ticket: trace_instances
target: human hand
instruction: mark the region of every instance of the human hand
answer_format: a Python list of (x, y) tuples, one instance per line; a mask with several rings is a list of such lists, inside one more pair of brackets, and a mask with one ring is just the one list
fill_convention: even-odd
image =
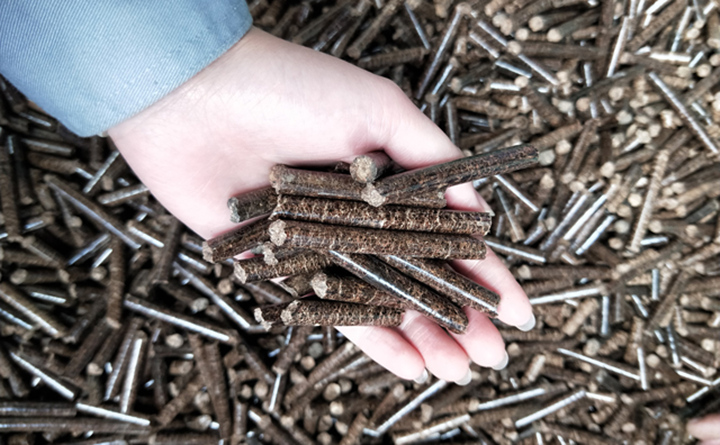
[(720, 445), (720, 414), (712, 414), (701, 418), (692, 420), (687, 423), (687, 432), (701, 441), (699, 445)]
[[(338, 160), (351, 161), (355, 156), (381, 148), (403, 168), (412, 169), (452, 160), (463, 155), (435, 125), (420, 112), (395, 84), (340, 60), (275, 38), (254, 28), (242, 40), (212, 64), (162, 100), (132, 118), (110, 129), (109, 133), (131, 167), (164, 206), (197, 233), (207, 238), (231, 229), (226, 202), (230, 196), (267, 185), (269, 168), (278, 163), (298, 166), (330, 164)], [(499, 332), (485, 315), (466, 307), (469, 325), (465, 335), (450, 334), (415, 311), (408, 311), (400, 328), (340, 327), (340, 331), (375, 360), (402, 378), (413, 379), (422, 375), (424, 368), (441, 379), (469, 383), (469, 359), (483, 366), (505, 365), (507, 357)], [(500, 295), (499, 319), (509, 325), (531, 327), (534, 321), (528, 299), (509, 271), (492, 252), (482, 261), (454, 261), (453, 267)], [(469, 183), (448, 189), (448, 204), (457, 209), (481, 211), (488, 208)]]

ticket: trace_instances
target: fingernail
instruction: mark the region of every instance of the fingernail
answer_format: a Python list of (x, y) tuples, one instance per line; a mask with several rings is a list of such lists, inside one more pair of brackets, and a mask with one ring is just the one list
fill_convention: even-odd
[(506, 351), (504, 351), (504, 356), (502, 360), (496, 365), (492, 367), (492, 369), (497, 370), (501, 370), (505, 368), (508, 364), (509, 362), (509, 357)]
[(522, 325), (518, 326), (518, 329), (522, 331), (529, 331), (535, 327), (536, 323), (536, 319), (534, 315), (535, 314), (531, 314), (531, 318), (525, 323)]
[(423, 384), (428, 381), (429, 375), (427, 369), (423, 369), (423, 371), (421, 375), (413, 380), (415, 383), (419, 384)]
[(466, 375), (461, 379), (455, 382), (457, 385), (461, 386), (465, 386), (469, 384), (472, 380), (472, 373), (470, 369), (468, 369)]

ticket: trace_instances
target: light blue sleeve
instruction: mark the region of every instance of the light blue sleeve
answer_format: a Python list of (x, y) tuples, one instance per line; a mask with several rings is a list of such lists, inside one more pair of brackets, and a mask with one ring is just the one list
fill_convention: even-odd
[(246, 2), (241, 0), (0, 0), (0, 72), (23, 93), (81, 137), (97, 134), (143, 110), (169, 93), (224, 53), (250, 29), (252, 21)]

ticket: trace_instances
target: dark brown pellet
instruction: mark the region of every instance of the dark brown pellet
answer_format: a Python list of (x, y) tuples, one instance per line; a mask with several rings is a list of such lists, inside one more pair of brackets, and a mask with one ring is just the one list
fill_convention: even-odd
[(499, 150), (486, 154), (482, 154), (416, 170), (401, 173), (381, 180), (373, 185), (369, 185), (363, 193), (363, 198), (372, 205), (377, 206), (382, 205), (391, 198), (396, 198), (402, 196), (408, 196), (421, 192), (427, 192), (445, 188), (484, 177), (511, 172), (528, 166), (536, 162), (538, 154), (537, 149), (529, 145), (522, 145)]
[(278, 264), (273, 266), (266, 264), (264, 260), (258, 257), (246, 260), (237, 260), (234, 264), (235, 276), (239, 279), (241, 283), (264, 280), (291, 275), (316, 271), (321, 269), (330, 263), (329, 259), (324, 255), (310, 251), (306, 251), (278, 260)]
[(280, 351), (271, 369), (278, 375), (286, 375), (296, 356), (304, 345), (307, 340), (307, 335), (313, 330), (309, 327), (296, 327), (292, 328), (290, 340), (287, 343)]
[(8, 147), (4, 146), (0, 148), (0, 203), (4, 220), (6, 233), (7, 232), (9, 241), (19, 241), (22, 229), (19, 217), (18, 208), (17, 186), (14, 167)]
[(393, 255), (379, 257), (393, 267), (433, 289), (441, 295), (449, 298), (460, 307), (468, 306), (483, 312), (492, 317), (497, 317), (497, 309), (501, 298), (495, 293), (476, 283), (463, 275), (456, 272), (435, 261), (409, 258)]
[(179, 247), (180, 237), (183, 229), (183, 225), (179, 220), (172, 218), (163, 241), (163, 246), (160, 252), (159, 258), (156, 262), (152, 271), (152, 277), (153, 283), (160, 284), (168, 283), (170, 274), (172, 270), (173, 264)]
[(164, 407), (161, 410), (156, 417), (157, 422), (162, 426), (167, 425), (188, 405), (201, 389), (203, 385), (202, 377), (198, 373), (194, 373), (193, 379), (187, 384), (183, 390)]
[(308, 326), (312, 325), (331, 326), (397, 326), (401, 323), (404, 311), (380, 306), (372, 306), (330, 301), (315, 301), (297, 300), (286, 305), (280, 315), (282, 322), (287, 326)]
[(392, 294), (398, 298), (406, 301), (415, 309), (455, 333), (463, 333), (467, 326), (467, 317), (462, 310), (450, 302), (445, 300), (420, 284), (408, 278), (376, 259), (368, 255), (356, 254), (345, 254), (338, 252), (330, 251), (329, 256), (334, 263), (344, 268), (359, 278), (380, 289)]
[(124, 245), (121, 240), (117, 238), (113, 238), (111, 245), (112, 252), (110, 255), (110, 263), (109, 267), (110, 277), (108, 284), (106, 320), (113, 329), (117, 329), (121, 323), (122, 301), (124, 293), (126, 279)]
[(490, 228), (491, 218), (489, 214), (484, 212), (466, 212), (447, 210), (397, 206), (391, 205), (380, 207), (375, 207), (359, 202), (288, 196), (280, 196), (270, 219), (279, 218), (339, 225), (380, 229), (459, 234), (486, 234)]
[(311, 283), (314, 274), (312, 271), (311, 273), (294, 275), (289, 277), (284, 280), (276, 283), (293, 297), (297, 298), (305, 295), (312, 291), (313, 287)]
[(189, 338), (193, 351), (194, 357), (199, 369), (201, 378), (204, 382), (211, 399), (213, 408), (219, 427), (220, 437), (225, 440), (229, 440), (232, 433), (232, 426), (228, 401), (227, 387), (222, 366), (222, 361), (217, 343), (210, 343), (204, 344), (199, 336), (192, 334)]
[(311, 283), (316, 295), (323, 299), (368, 305), (374, 305), (402, 309), (410, 307), (409, 303), (396, 297), (389, 293), (379, 289), (353, 276), (336, 276), (322, 272), (318, 272), (313, 278)]
[(135, 251), (141, 246), (138, 242), (127, 234), (123, 225), (119, 220), (109, 214), (98, 205), (86, 197), (76, 191), (66, 183), (58, 178), (53, 176), (48, 175), (44, 178), (49, 187), (61, 196), (66, 199), (85, 215), (118, 237)]
[(78, 377), (92, 359), (94, 355), (109, 335), (112, 335), (114, 329), (104, 319), (92, 329), (78, 349), (72, 356), (65, 368), (64, 375), (70, 377)]
[(231, 212), (231, 221), (235, 223), (239, 223), (255, 217), (269, 213), (275, 205), (276, 194), (272, 187), (266, 187), (264, 188), (240, 194), (229, 199), (227, 205)]
[(39, 309), (16, 288), (5, 281), (0, 284), (0, 299), (29, 319), (40, 329), (52, 337), (57, 338), (61, 337), (64, 333), (66, 328), (58, 321), (48, 313)]
[(203, 260), (210, 262), (215, 263), (239, 254), (245, 251), (256, 247), (269, 239), (268, 229), (270, 222), (266, 220), (258, 220), (208, 240), (203, 243)]
[(482, 240), (466, 235), (432, 234), (420, 232), (398, 231), (390, 231), (292, 221), (277, 220), (269, 228), (271, 239), (277, 245), (317, 250), (332, 250), (349, 253), (386, 254), (401, 252), (406, 256), (430, 258), (455, 259), (482, 259), (485, 255), (485, 245)]
[[(358, 66), (371, 71), (382, 68), (422, 60), (428, 52), (426, 48), (422, 47), (417, 47), (400, 50), (397, 50), (386, 53), (365, 56), (358, 60)], [(370, 176), (364, 173), (355, 180), (365, 183), (374, 181), (380, 175), (371, 173)], [(370, 169), (375, 167), (368, 164)], [(356, 165), (354, 160), (353, 165)], [(374, 177), (373, 179), (368, 179)]]
[(0, 431), (5, 432), (29, 432), (34, 433), (40, 431), (47, 433), (71, 433), (78, 435), (90, 431), (99, 434), (105, 433), (110, 434), (118, 434), (138, 436), (151, 434), (151, 430), (149, 426), (141, 426), (129, 423), (103, 419), (85, 418), (43, 417), (5, 417), (0, 419)]
[[(362, 184), (355, 181), (350, 175), (290, 168), (282, 165), (276, 165), (270, 171), (270, 181), (278, 194), (282, 194), (357, 201), (363, 201), (364, 188)], [(446, 204), (443, 193), (436, 190), (431, 190), (425, 193), (418, 193), (414, 195), (388, 199), (388, 204), (398, 204), (412, 206), (435, 208), (443, 208)]]

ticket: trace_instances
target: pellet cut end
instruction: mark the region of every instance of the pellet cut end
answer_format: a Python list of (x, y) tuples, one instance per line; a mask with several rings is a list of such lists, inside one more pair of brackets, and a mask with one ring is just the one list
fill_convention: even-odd
[(293, 313), (296, 311), (299, 304), (299, 299), (289, 304), (281, 313), (280, 317), (284, 325), (291, 325), (293, 321)]
[(383, 197), (375, 188), (372, 184), (368, 184), (362, 192), (361, 196), (365, 202), (375, 207), (378, 207), (384, 204), (387, 198)]
[(286, 223), (282, 220), (277, 220), (270, 225), (268, 230), (270, 235), (270, 238), (273, 243), (278, 246), (282, 246), (287, 239), (287, 235), (285, 232)]
[(350, 174), (357, 182), (364, 183), (371, 183), (378, 175), (378, 170), (373, 159), (365, 155), (355, 157), (350, 167)]
[(324, 272), (320, 272), (315, 274), (311, 280), (311, 285), (316, 295), (321, 298), (325, 298), (327, 291), (328, 287), (327, 282), (327, 276)]
[(204, 260), (210, 263), (214, 263), (216, 262), (214, 258), (213, 251), (213, 250), (208, 244), (205, 240), (202, 244), (202, 254), (203, 260)]
[(241, 263), (235, 261), (234, 266), (234, 270), (235, 276), (239, 279), (242, 284), (245, 284), (247, 281), (248, 275)]

